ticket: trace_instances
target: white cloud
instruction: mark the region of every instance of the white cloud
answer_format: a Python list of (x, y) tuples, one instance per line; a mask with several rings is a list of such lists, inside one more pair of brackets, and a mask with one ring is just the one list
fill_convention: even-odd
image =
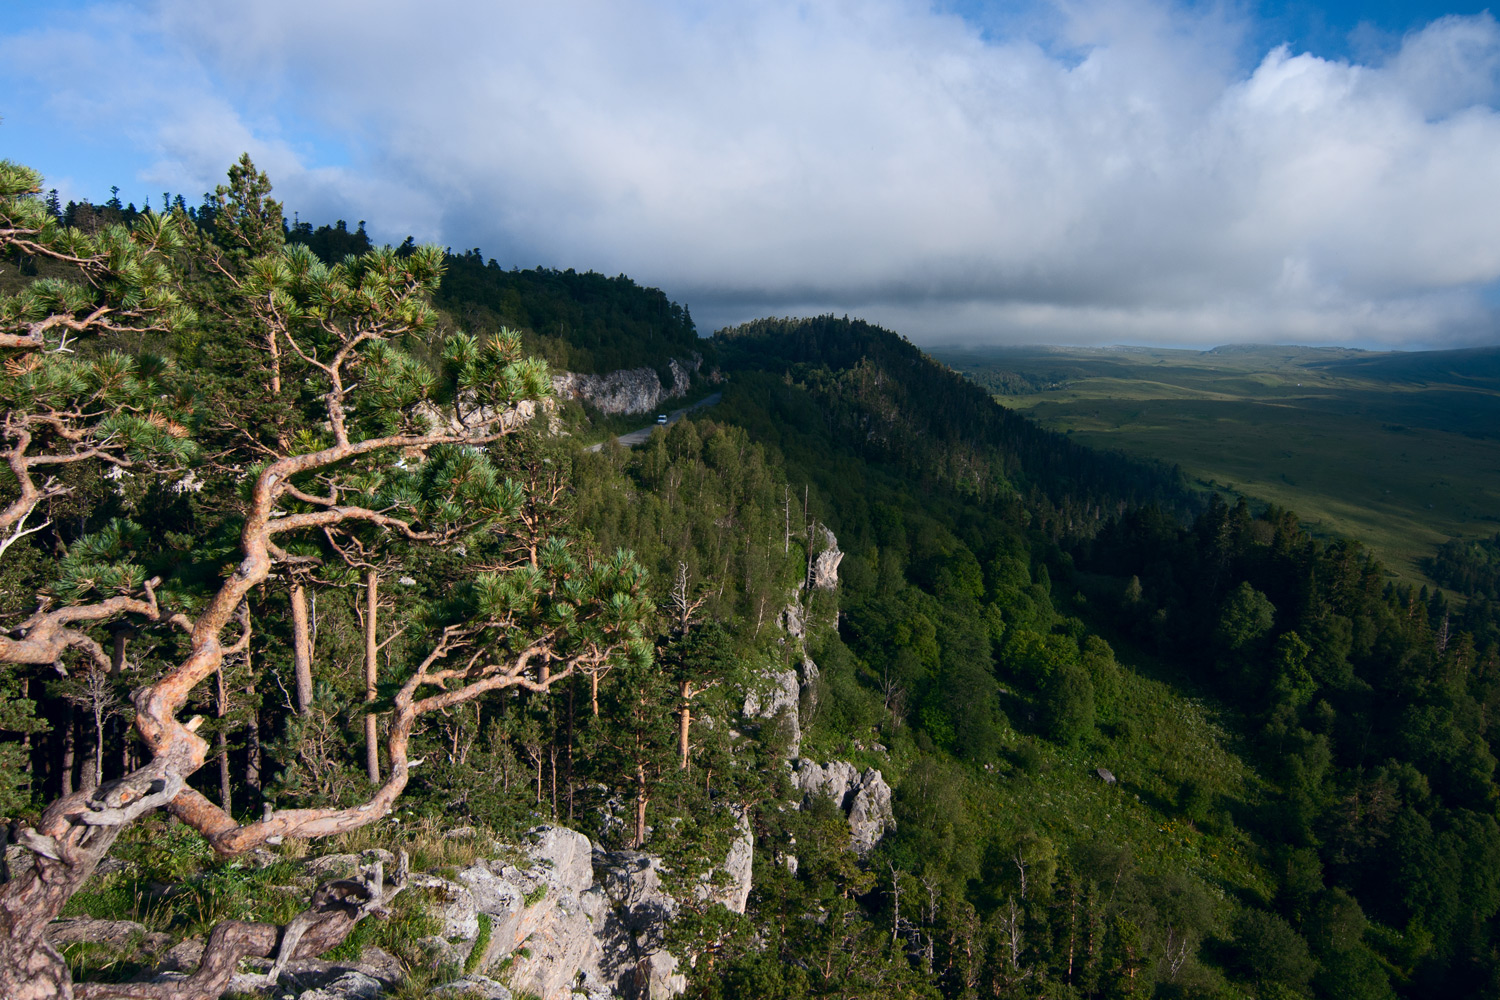
[(1236, 339), (1426, 343), (1494, 336), (1483, 290), (1500, 279), (1500, 199), (1493, 197), (1493, 164), (1500, 161), (1500, 29), (1489, 15), (1445, 18), (1408, 37), (1387, 61), (1360, 66), (1278, 48), (1242, 65), (1245, 24), (1147, 2), (1059, 4), (1050, 37), (983, 37), (973, 25), (912, 0), (771, 0), (760, 4), (407, 2), (403, 0), (260, 0), (252, 5), (159, 0), (145, 11), (113, 5), (70, 29), (98, 68), (56, 88), (57, 113), (120, 123), (151, 162), (147, 179), (190, 191), (207, 189), (241, 149), (249, 149), (304, 218), (365, 217), (388, 239), (413, 233), (515, 262), (625, 272), (691, 304), (701, 323), (806, 309), (858, 312), (919, 337), (1215, 342)]

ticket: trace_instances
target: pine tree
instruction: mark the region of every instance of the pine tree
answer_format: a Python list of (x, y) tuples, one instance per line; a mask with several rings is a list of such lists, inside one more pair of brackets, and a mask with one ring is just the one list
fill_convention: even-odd
[[(300, 246), (281, 246), (282, 219), (267, 182), (246, 156), (210, 201), (213, 242), (191, 231), (184, 217), (150, 215), (88, 235), (60, 228), (35, 196), (41, 181), (27, 169), (0, 163), (0, 249), (50, 257), (79, 270), (76, 282), (37, 281), (0, 301), (0, 348), (6, 349), (4, 455), (11, 473), (0, 511), (0, 555), (50, 525), (27, 522), (42, 504), (71, 490), (55, 469), (95, 462), (129, 471), (126, 493), (168, 498), (208, 479), (223, 485), (196, 531), (150, 532), (121, 517), (72, 540), (48, 579), (36, 579), (31, 614), (0, 639), (0, 664), (82, 666), (85, 679), (111, 670), (103, 630), (125, 622), (151, 635), (163, 650), (154, 680), (134, 692), (135, 727), (149, 757), (143, 767), (54, 801), (18, 838), (36, 859), (30, 871), (0, 886), (0, 995), (20, 999), (72, 995), (68, 968), (42, 935), (47, 924), (93, 872), (123, 828), (163, 807), (228, 857), (286, 837), (320, 837), (351, 830), (387, 814), (409, 781), (408, 746), (422, 717), (513, 687), (543, 694), (575, 673), (621, 656), (645, 666), (643, 573), (626, 552), (602, 561), (575, 554), (563, 538), (545, 538), (534, 563), (501, 566), (444, 583), (444, 596), (412, 624), (418, 629), (389, 698), (385, 777), (356, 805), (274, 809), (245, 822), (186, 783), (214, 754), (199, 717), (179, 717), (215, 700), (211, 688), (228, 663), (252, 650), (252, 599), (271, 576), (307, 560), (298, 551), (325, 546), (354, 570), (403, 553), (489, 545), (519, 522), (526, 490), (497, 471), (492, 446), (524, 430), (526, 406), (550, 390), (545, 364), (524, 357), (512, 332), (483, 340), (455, 332), (436, 347), (430, 366), (402, 347), (425, 338), (435, 321), (428, 299), (442, 272), (442, 252), (429, 246), (404, 256), (383, 249), (327, 267)], [(358, 919), (400, 891), (370, 879), (355, 906), (320, 892), (286, 937), (275, 925), (227, 924), (211, 936), (197, 973), (159, 992), (162, 997), (217, 997), (243, 955), (309, 956), (337, 945)], [(192, 396), (172, 392), (173, 364), (119, 338), (125, 331), (148, 335), (157, 347), (192, 353), (199, 344), (182, 289), (188, 264), (218, 275), (207, 294), (226, 317), (219, 330), (263, 349), (271, 364), (216, 375), (249, 403), (189, 415)], [(279, 408), (298, 411), (294, 422), (267, 428), (237, 418)], [(107, 707), (102, 696), (88, 703), (99, 734)], [(204, 437), (239, 444), (208, 452)]]

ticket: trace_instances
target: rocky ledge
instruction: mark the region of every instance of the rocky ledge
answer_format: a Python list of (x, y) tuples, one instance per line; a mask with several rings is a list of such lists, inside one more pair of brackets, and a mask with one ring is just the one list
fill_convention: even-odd
[(803, 793), (803, 807), (815, 796), (825, 796), (833, 801), (847, 817), (850, 827), (852, 845), (859, 854), (867, 854), (887, 831), (895, 828), (891, 790), (878, 769), (868, 767), (861, 773), (850, 762), (835, 760), (823, 765), (800, 758), (792, 763), (794, 785)]
[(702, 358), (695, 355), (685, 362), (672, 358), (668, 363), (672, 384), (665, 387), (656, 370), (648, 367), (621, 370), (600, 374), (561, 373), (553, 377), (554, 396), (585, 401), (607, 415), (641, 414), (656, 411), (664, 400), (683, 396), (690, 390), (692, 375), (701, 368)]
[[(678, 957), (663, 947), (667, 926), (682, 907), (664, 886), (662, 860), (644, 852), (599, 850), (583, 833), (548, 825), (531, 830), (526, 843), (448, 874), (412, 873), (409, 886), (423, 892), (428, 913), (441, 925), (437, 934), (421, 942), (435, 964), (473, 970), (463, 978), (435, 988), (432, 995), (510, 1000), (514, 996), (534, 996), (546, 1000), (667, 1000), (687, 988)], [(368, 948), (355, 962), (299, 961), (289, 963), (276, 983), (266, 983), (269, 961), (236, 976), (229, 992), (286, 1000), (376, 1000), (401, 980), (399, 963), (380, 949)], [(191, 938), (167, 949), (170, 939), (131, 922), (79, 919), (55, 922), (48, 934), (56, 946), (85, 940), (155, 966), (154, 982), (183, 977), (196, 967), (204, 944)], [(750, 888), (753, 836), (744, 817), (721, 869), (703, 874), (694, 896), (743, 913)], [(363, 855), (335, 854), (308, 860), (306, 874), (317, 881), (350, 875), (376, 860), (393, 861), (387, 851), (366, 851)]]

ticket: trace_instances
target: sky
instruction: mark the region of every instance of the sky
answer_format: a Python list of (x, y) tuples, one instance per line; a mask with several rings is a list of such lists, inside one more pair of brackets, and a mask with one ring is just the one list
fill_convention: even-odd
[(1357, 4), (1060, 0), (836, 0), (517, 2), (486, 0), (8, 0), (0, 34), (0, 155), (39, 169), (64, 198), (160, 203), (164, 191), (199, 201), (244, 150), (271, 178), (289, 213), (314, 223), (364, 220), (377, 241), (421, 240), (481, 252), (507, 268), (541, 266), (627, 274), (689, 307), (702, 333), (763, 315), (851, 314), (927, 343), (1138, 344), (1193, 346), (1262, 342), (1415, 349), (1500, 343), (1500, 26), (1483, 6), (1373, 0)]

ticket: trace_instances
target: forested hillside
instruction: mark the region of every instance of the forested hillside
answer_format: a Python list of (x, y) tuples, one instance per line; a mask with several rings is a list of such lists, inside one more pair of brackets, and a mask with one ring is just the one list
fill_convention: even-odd
[(1081, 447), (995, 404), (982, 389), (929, 358), (900, 336), (860, 321), (825, 316), (806, 320), (761, 320), (718, 333), (725, 368), (742, 376), (733, 394), (750, 409), (742, 419), (759, 419), (758, 436), (812, 452), (847, 452), (864, 458), (917, 487), (937, 486), (987, 505), (1018, 503), (1036, 515), (1053, 511), (1068, 532), (1085, 531), (1125, 506), (1157, 502), (1185, 512), (1193, 503), (1175, 470)]
[(448, 258), (444, 282), (435, 300), (468, 329), (496, 329), (503, 326), (529, 331), (528, 348), (559, 369), (590, 373), (640, 367), (664, 369), (669, 358), (688, 360), (706, 350), (688, 311), (657, 289), (641, 287), (624, 275), (611, 278), (596, 273), (546, 269), (504, 270), (492, 259), (486, 264), (477, 249)]
[[(459, 827), (514, 839), (541, 822), (571, 825), (604, 849), (649, 851), (681, 905), (657, 946), (674, 951), (692, 997), (1490, 997), (1500, 992), (1500, 841), (1493, 714), (1500, 708), (1500, 618), (1479, 587), (1465, 605), (1390, 586), (1357, 541), (1316, 541), (1289, 511), (1197, 503), (1172, 469), (1092, 451), (1033, 425), (892, 333), (851, 319), (767, 320), (720, 333), (709, 346), (726, 376), (721, 403), (630, 448), (586, 452), (536, 418), (549, 371), (524, 346), (599, 364), (652, 364), (656, 346), (693, 347), (691, 320), (659, 291), (573, 272), (513, 272), (433, 248), (371, 249), (345, 227), (286, 226), (266, 180), (246, 159), (202, 209), (155, 213), (48, 206), (29, 170), (0, 167), (6, 472), (0, 477), (0, 808), (18, 845), (0, 890), (0, 994), (51, 997), (88, 978), (87, 997), (137, 996), (149, 969), (72, 944), (60, 956), (42, 943), (52, 916), (90, 914), (208, 943), (198, 973), (152, 995), (218, 996), (241, 957), (274, 957), (295, 924), (294, 957), (345, 954), (376, 942), (399, 960), (408, 997), (462, 972), (429, 925), (442, 898), (409, 889), (377, 920), (387, 889), (367, 881), (308, 901), (271, 890), (304, 855), (376, 847), (448, 859)], [(856, 845), (848, 808), (793, 786), (796, 774), (841, 762), (890, 784), (894, 825)], [(721, 905), (707, 887), (746, 830), (754, 840), (753, 880), (744, 914)]]
[[(525, 350), (548, 361), (555, 369), (591, 374), (641, 367), (657, 369), (666, 385), (672, 382), (666, 366), (674, 358), (688, 363), (696, 354), (712, 364), (713, 344), (700, 336), (688, 310), (657, 289), (640, 286), (626, 276), (607, 277), (598, 273), (542, 268), (506, 270), (474, 248), (455, 253), (450, 247), (443, 255), (445, 279), (432, 296), (451, 322), (477, 334), (490, 334), (504, 327), (520, 331)], [(285, 243), (305, 246), (323, 263), (330, 266), (375, 250), (361, 220), (352, 231), (345, 220), (317, 226), (307, 222), (282, 220)], [(62, 225), (91, 233), (108, 224), (135, 224), (147, 212), (113, 198), (101, 206), (83, 202), (59, 203), (55, 190), (44, 203)], [(181, 196), (163, 195), (162, 200), (200, 229), (213, 230), (220, 205), (211, 197), (191, 208)], [(404, 257), (417, 249), (410, 236), (395, 252)], [(34, 270), (38, 263), (33, 259), (23, 267)]]

